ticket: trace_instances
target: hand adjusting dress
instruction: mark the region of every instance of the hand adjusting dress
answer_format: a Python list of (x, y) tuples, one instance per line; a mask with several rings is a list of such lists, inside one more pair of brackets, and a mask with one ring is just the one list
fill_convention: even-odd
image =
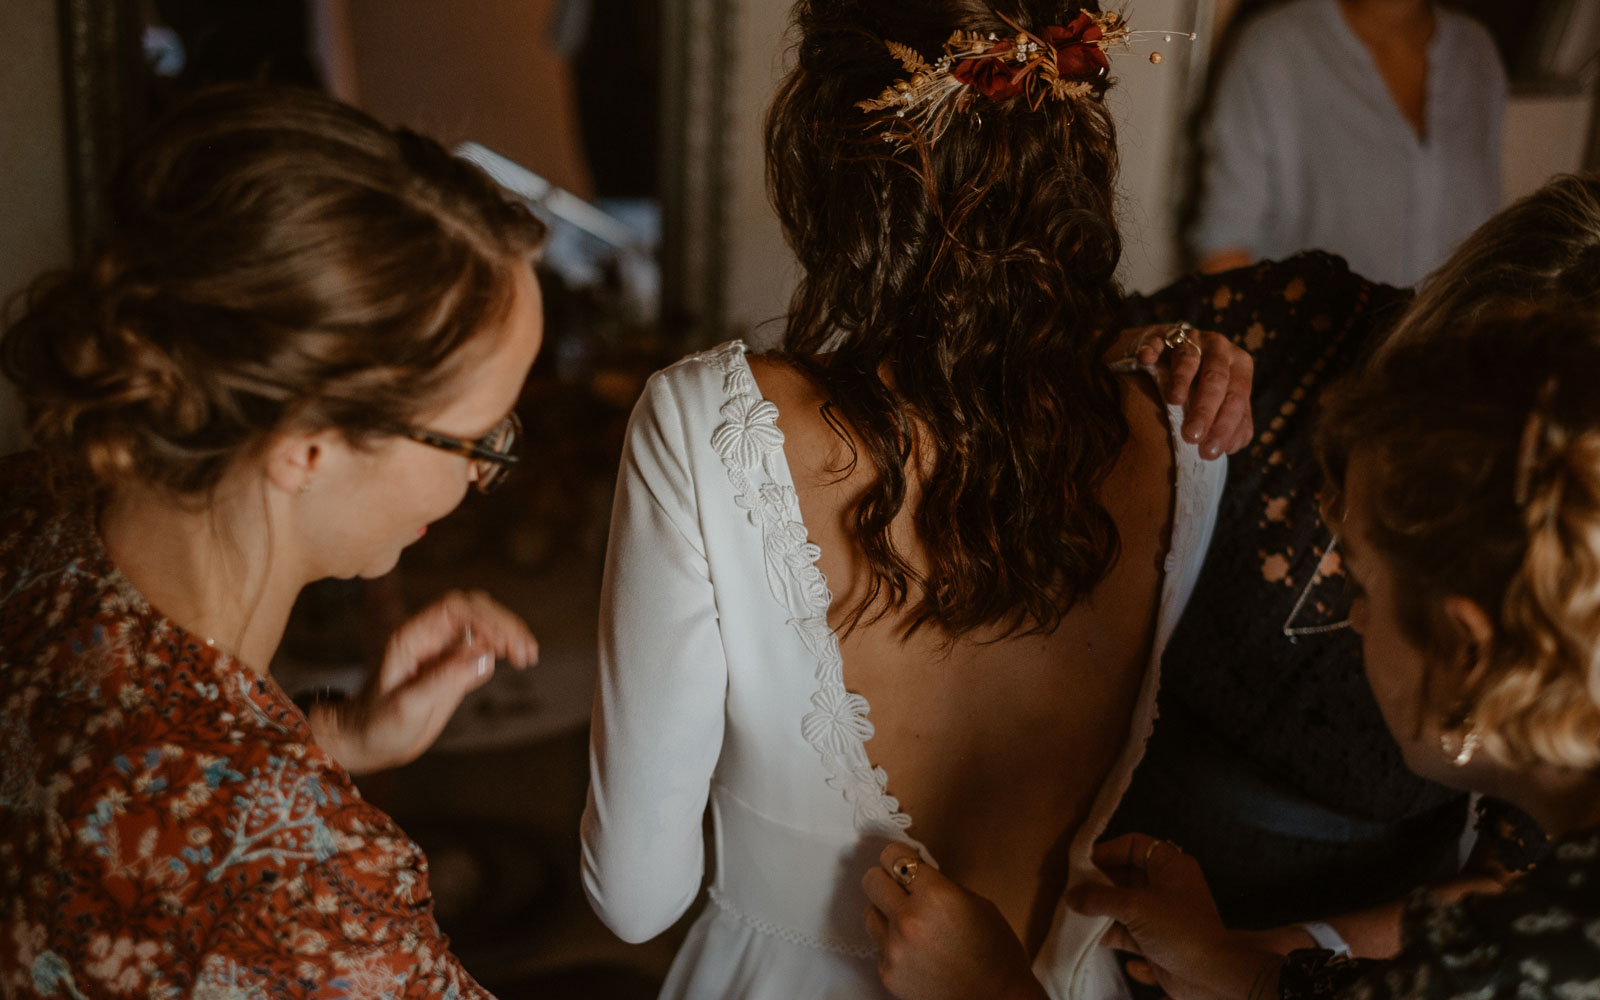
[[(709, 900), (672, 967), (662, 995), (671, 998), (882, 998), (872, 943), (863, 926), (860, 879), (887, 839), (913, 840), (912, 822), (892, 795), (892, 777), (870, 762), (863, 743), (873, 734), (866, 699), (845, 689), (838, 643), (826, 620), (832, 598), (799, 510), (774, 404), (762, 398), (738, 341), (681, 361), (652, 378), (631, 420), (619, 476), (602, 602), (600, 680), (592, 731), (590, 796), (583, 823), (583, 882), (596, 913), (622, 938), (638, 942), (663, 932), (697, 900), (705, 874), (704, 814), (709, 806), (713, 824)], [(1154, 648), (1124, 749), (1073, 844), (1073, 878), (1098, 877), (1088, 859), (1089, 847), (1118, 803), (1152, 723), (1160, 654), (1193, 586), (1208, 543), (1225, 470), (1223, 462), (1206, 463), (1173, 432), (1177, 484), (1173, 541), (1166, 562)], [(1108, 952), (1095, 946), (1106, 924), (1059, 909), (1035, 970), (1056, 998), (1119, 995), (1125, 988)]]

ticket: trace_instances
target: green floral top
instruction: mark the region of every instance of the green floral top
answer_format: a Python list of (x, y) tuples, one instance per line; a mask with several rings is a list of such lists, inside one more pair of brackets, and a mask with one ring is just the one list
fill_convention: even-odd
[(1381, 1000), (1404, 997), (1475, 1000), (1586, 1000), (1600, 996), (1600, 830), (1588, 828), (1557, 840), (1547, 857), (1501, 894), (1470, 896), (1453, 905), (1420, 892), (1412, 898), (1403, 924), (1403, 952), (1393, 961), (1334, 959), (1328, 951), (1308, 950), (1292, 953), (1279, 982), (1282, 1000), (1307, 1000), (1338, 995), (1353, 1000)]

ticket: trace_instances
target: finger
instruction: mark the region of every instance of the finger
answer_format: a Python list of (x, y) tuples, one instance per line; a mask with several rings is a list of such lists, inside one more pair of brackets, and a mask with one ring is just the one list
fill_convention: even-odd
[(1200, 371), (1194, 382), (1194, 389), (1191, 401), (1186, 409), (1183, 430), (1185, 440), (1198, 444), (1210, 430), (1231, 384), (1228, 361), (1220, 356), (1220, 352), (1206, 355), (1207, 363)]
[(1249, 436), (1253, 434), (1251, 419), (1250, 397), (1253, 389), (1254, 361), (1249, 353), (1235, 348), (1219, 335), (1212, 335), (1218, 343), (1217, 353), (1229, 352), (1232, 359), (1229, 366), (1229, 381), (1223, 402), (1202, 444), (1202, 451), (1210, 455), (1236, 451), (1248, 443)]
[(881, 911), (874, 906), (869, 906), (865, 909), (864, 921), (869, 934), (881, 950), (889, 932), (888, 920)]
[(1164, 331), (1169, 327), (1161, 326), (1144, 335), (1138, 344), (1135, 353), (1138, 363), (1144, 366), (1156, 365), (1167, 348), (1164, 339)]
[(874, 866), (865, 873), (862, 880), (862, 887), (868, 899), (874, 907), (886, 914), (893, 914), (906, 905), (910, 898), (906, 890), (882, 867)]
[(1132, 866), (1145, 855), (1155, 838), (1145, 834), (1134, 832), (1097, 843), (1092, 850), (1091, 857), (1096, 866), (1104, 870), (1110, 867), (1121, 867)]
[(459, 600), (452, 602), (452, 612), (463, 628), (471, 627), (475, 641), (517, 667), (525, 667), (537, 662), (538, 656), (537, 640), (523, 619), (504, 605), (480, 590), (458, 594)]
[[(1242, 445), (1235, 444), (1240, 435), (1241, 425), (1248, 428), (1250, 421), (1250, 410), (1248, 399), (1237, 394), (1235, 382), (1228, 390), (1227, 394), (1200, 446), (1202, 455), (1209, 458), (1218, 456), (1225, 451), (1237, 451)], [(1247, 434), (1245, 444), (1249, 439)]]
[(1121, 888), (1113, 886), (1087, 882), (1068, 891), (1067, 902), (1070, 908), (1087, 916), (1109, 917), (1125, 926), (1138, 912), (1139, 905), (1147, 890)]
[(1135, 954), (1143, 954), (1137, 943), (1125, 926), (1120, 923), (1113, 923), (1102, 936), (1100, 942), (1103, 947)]
[[(1163, 394), (1167, 403), (1177, 406), (1190, 405), (1193, 384), (1198, 372), (1203, 378), (1202, 355), (1197, 343), (1192, 348), (1186, 345), (1172, 350), (1166, 355), (1168, 374)], [(1190, 423), (1186, 420), (1185, 429), (1186, 435)]]
[(1158, 986), (1158, 980), (1155, 974), (1154, 967), (1148, 962), (1142, 959), (1132, 959), (1125, 964), (1125, 971), (1129, 977), (1142, 984), (1150, 986)]

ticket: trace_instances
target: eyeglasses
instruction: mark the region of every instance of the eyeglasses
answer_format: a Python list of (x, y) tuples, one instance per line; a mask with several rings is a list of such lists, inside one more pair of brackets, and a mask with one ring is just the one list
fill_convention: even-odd
[(1337, 533), (1331, 535), (1329, 543), (1319, 559), (1317, 566), (1299, 595), (1282, 626), (1282, 634), (1293, 641), (1301, 636), (1327, 633), (1352, 627), (1348, 616), (1348, 586), (1345, 595), (1345, 617), (1335, 621), (1313, 624), (1295, 624), (1318, 583), (1326, 579), (1322, 571), (1322, 562), (1336, 551), (1339, 539)]
[(520, 421), (515, 412), (511, 412), (482, 438), (469, 440), (420, 428), (398, 427), (395, 432), (419, 443), (468, 458), (474, 462), (476, 477), (475, 487), (481, 493), (489, 493), (503, 482), (512, 465), (520, 460), (514, 452), (522, 431)]

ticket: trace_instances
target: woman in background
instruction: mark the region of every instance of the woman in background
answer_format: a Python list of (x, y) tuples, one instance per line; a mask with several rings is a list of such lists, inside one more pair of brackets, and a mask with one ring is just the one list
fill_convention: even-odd
[(1293, 0), (1249, 20), (1221, 71), (1205, 127), (1198, 212), (1189, 236), (1202, 270), (1216, 272), (1309, 250), (1324, 250), (1345, 258), (1355, 273), (1395, 286), (1412, 286), (1444, 261), (1455, 245), (1501, 206), (1501, 133), (1507, 82), (1491, 35), (1470, 16), (1428, 0)]
[(488, 488), (514, 459), (514, 405), (543, 333), (532, 264), (543, 227), (480, 173), (425, 139), (308, 92), (234, 88), (201, 95), (159, 122), (128, 155), (112, 185), (106, 240), (82, 266), (39, 282), (3, 337), (5, 373), (19, 386), (36, 450), (0, 461), (0, 985), (6, 996), (211, 995), (438, 997), (482, 995), (451, 954), (433, 919), (424, 858), (387, 816), (363, 802), (349, 775), (411, 760), (431, 742), (465, 692), (488, 679), (497, 656), (525, 666), (537, 653), (525, 624), (482, 594), (449, 594), (396, 631), (379, 670), (355, 701), (300, 713), (267, 674), (297, 592), (317, 578), (379, 576), (471, 487)]

